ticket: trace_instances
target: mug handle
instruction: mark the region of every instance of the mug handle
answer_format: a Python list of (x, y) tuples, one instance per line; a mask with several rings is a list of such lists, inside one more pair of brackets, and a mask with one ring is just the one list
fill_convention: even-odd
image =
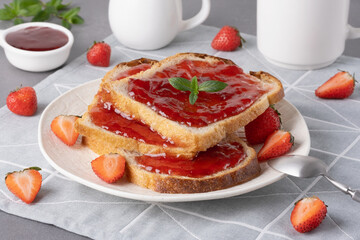
[(356, 28), (350, 25), (348, 25), (348, 32), (347, 39), (351, 39), (360, 38), (360, 28)]
[(180, 27), (180, 31), (182, 31), (190, 29), (195, 27), (199, 25), (203, 22), (205, 21), (205, 20), (208, 16), (210, 12), (210, 8), (211, 4), (210, 5), (210, 0), (202, 0), (202, 6), (199, 12), (193, 17), (189, 19), (183, 21)]

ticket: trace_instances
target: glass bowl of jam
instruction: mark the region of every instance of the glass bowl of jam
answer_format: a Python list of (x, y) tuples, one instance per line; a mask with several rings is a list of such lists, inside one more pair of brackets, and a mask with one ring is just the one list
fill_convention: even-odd
[(9, 62), (16, 67), (25, 71), (38, 72), (48, 71), (59, 67), (65, 63), (69, 56), (74, 40), (72, 33), (67, 29), (57, 24), (41, 22), (32, 22), (30, 23), (26, 23), (14, 26), (5, 30), (0, 30), (0, 44), (4, 49), (5, 54)]

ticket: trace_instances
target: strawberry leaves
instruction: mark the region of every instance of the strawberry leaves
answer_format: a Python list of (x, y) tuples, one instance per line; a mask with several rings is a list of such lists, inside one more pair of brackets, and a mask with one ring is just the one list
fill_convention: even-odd
[(196, 76), (194, 76), (190, 81), (187, 79), (179, 77), (169, 78), (168, 80), (171, 85), (176, 89), (182, 91), (190, 91), (189, 100), (190, 104), (194, 105), (198, 98), (198, 95), (200, 91), (207, 92), (217, 92), (223, 90), (227, 85), (226, 83), (219, 81), (212, 80), (206, 81), (200, 84), (199, 86), (198, 81), (198, 80)]
[(72, 24), (83, 24), (84, 22), (83, 18), (78, 15), (80, 7), (70, 8), (70, 3), (66, 4), (61, 3), (64, 0), (52, 0), (45, 2), (38, 0), (12, 0), (14, 1), (8, 4), (4, 4), (4, 7), (0, 11), (0, 20), (8, 21), (12, 20), (15, 25), (25, 22), (26, 17), (33, 22), (38, 21), (42, 22), (47, 21), (54, 17), (60, 19), (63, 26), (69, 29), (71, 28)]

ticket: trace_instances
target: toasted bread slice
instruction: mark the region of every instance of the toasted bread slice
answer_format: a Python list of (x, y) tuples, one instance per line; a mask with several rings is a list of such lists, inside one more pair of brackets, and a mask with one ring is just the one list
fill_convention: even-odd
[(81, 135), (85, 136), (84, 143), (90, 147), (94, 152), (100, 155), (110, 153), (121, 153), (124, 149), (129, 151), (133, 151), (145, 154), (158, 154), (165, 153), (169, 155), (176, 156), (180, 156), (185, 158), (190, 159), (196, 155), (196, 152), (192, 152), (191, 149), (185, 148), (164, 143), (163, 145), (147, 143), (138, 139), (127, 137), (123, 135), (117, 134), (94, 124), (91, 117), (90, 112), (100, 101), (101, 96), (98, 94), (94, 97), (93, 103), (89, 107), (89, 111), (83, 114), (82, 118), (77, 120), (75, 124), (75, 128)]
[[(136, 161), (136, 158), (142, 154), (121, 150), (118, 152), (126, 158), (126, 175), (129, 181), (142, 187), (148, 188), (155, 191), (163, 193), (196, 193), (213, 191), (228, 188), (245, 182), (257, 177), (260, 173), (260, 167), (256, 158), (256, 153), (254, 149), (248, 146), (238, 137), (234, 134), (231, 134), (220, 143), (234, 142), (240, 143), (243, 148), (246, 155), (242, 161), (233, 167), (208, 175), (201, 177), (193, 177), (172, 175), (161, 173), (152, 172), (143, 167)], [(92, 150), (101, 149), (102, 144), (106, 150), (105, 144), (97, 139), (93, 138), (91, 139), (87, 139), (87, 144)]]
[(189, 159), (196, 155), (196, 152), (188, 148), (183, 148), (179, 146), (171, 146), (171, 144), (159, 145), (150, 144), (127, 137), (108, 131), (100, 126), (95, 125), (92, 121), (90, 114), (90, 111), (100, 102), (102, 98), (106, 98), (106, 92), (102, 90), (103, 84), (110, 81), (118, 80), (127, 76), (149, 68), (152, 65), (157, 62), (156, 60), (141, 58), (128, 62), (124, 62), (119, 64), (106, 74), (101, 83), (98, 92), (95, 96), (92, 103), (89, 106), (87, 112), (83, 114), (82, 118), (77, 121), (75, 125), (76, 130), (88, 140), (84, 143), (92, 142), (91, 139), (97, 139), (97, 144), (92, 144), (92, 150), (98, 154), (113, 153), (118, 153), (123, 149), (130, 151), (134, 151), (146, 154), (156, 154), (165, 153), (171, 155), (184, 157)]
[[(252, 72), (246, 76), (261, 85), (267, 92), (259, 97), (252, 105), (236, 115), (215, 122), (203, 127), (190, 127), (167, 118), (154, 111), (152, 107), (135, 100), (128, 94), (128, 90), (129, 82), (133, 79), (149, 79), (153, 76), (160, 73), (165, 69), (186, 60), (195, 61), (201, 61), (212, 64), (222, 63), (230, 66), (235, 65), (232, 61), (203, 54), (191, 53), (180, 53), (165, 59), (153, 65), (153, 67), (141, 73), (116, 81), (107, 80), (107, 83), (102, 86), (110, 92), (112, 100), (117, 109), (142, 121), (148, 125), (163, 136), (165, 136), (173, 141), (180, 146), (188, 149), (192, 152), (204, 151), (210, 147), (215, 145), (229, 134), (234, 132), (241, 127), (253, 120), (267, 109), (269, 105), (277, 102), (283, 98), (284, 94), (282, 85), (280, 81), (271, 75), (265, 72)], [(109, 75), (104, 78), (112, 78)]]

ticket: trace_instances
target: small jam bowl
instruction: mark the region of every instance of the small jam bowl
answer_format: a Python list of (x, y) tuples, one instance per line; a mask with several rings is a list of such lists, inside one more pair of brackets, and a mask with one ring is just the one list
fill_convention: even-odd
[[(14, 66), (18, 68), (26, 71), (35, 72), (42, 72), (51, 70), (56, 68), (60, 66), (65, 63), (69, 56), (71, 48), (74, 42), (74, 38), (71, 32), (67, 29), (59, 25), (51, 23), (41, 22), (32, 22), (16, 25), (5, 30), (0, 30), (0, 44), (4, 49), (5, 54), (9, 62)], [(19, 49), (14, 47), (10, 45), (6, 42), (6, 37), (9, 33), (29, 27), (48, 27), (63, 32), (68, 38), (68, 42), (63, 46), (59, 48), (53, 50), (43, 51), (32, 51)]]

